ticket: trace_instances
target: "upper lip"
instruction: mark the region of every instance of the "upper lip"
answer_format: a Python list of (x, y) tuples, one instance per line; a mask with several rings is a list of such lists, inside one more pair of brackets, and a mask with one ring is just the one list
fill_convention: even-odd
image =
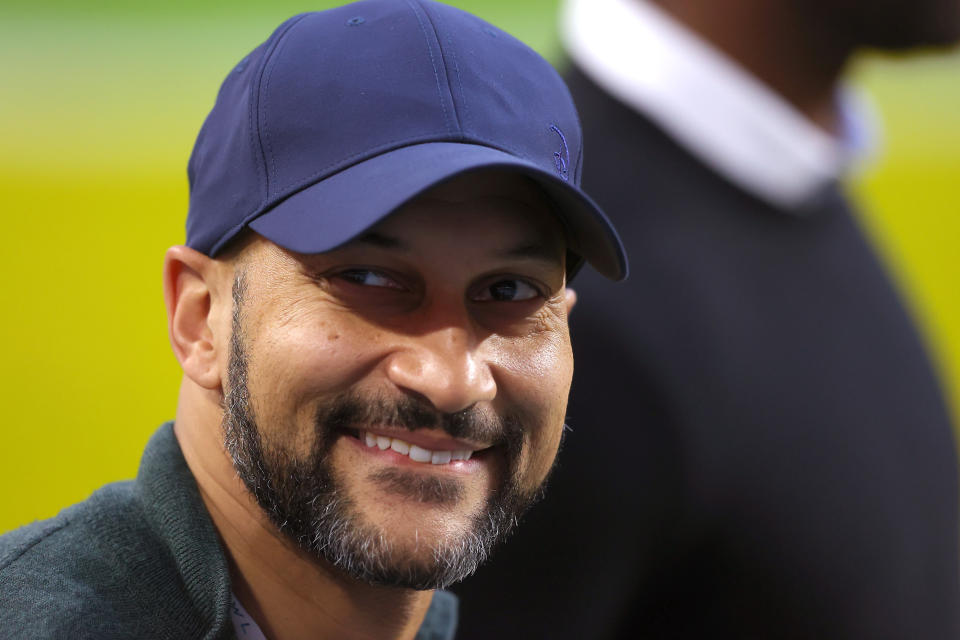
[(492, 447), (491, 443), (479, 443), (453, 438), (441, 431), (433, 429), (421, 429), (413, 431), (402, 430), (386, 427), (356, 427), (357, 431), (369, 433), (375, 436), (383, 436), (391, 438), (395, 438), (416, 446), (433, 451), (477, 451)]

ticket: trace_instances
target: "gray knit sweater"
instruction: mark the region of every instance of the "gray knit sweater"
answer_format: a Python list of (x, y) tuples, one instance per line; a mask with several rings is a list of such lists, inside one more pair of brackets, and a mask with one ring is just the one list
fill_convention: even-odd
[[(136, 480), (106, 485), (83, 502), (64, 510), (54, 518), (28, 525), (0, 537), (0, 637), (14, 639), (183, 639), (232, 640), (236, 637), (230, 615), (232, 599), (228, 567), (216, 533), (173, 432), (172, 423), (165, 424), (154, 434), (146, 448)], [(456, 601), (451, 594), (437, 591), (417, 640), (452, 640), (456, 623)]]

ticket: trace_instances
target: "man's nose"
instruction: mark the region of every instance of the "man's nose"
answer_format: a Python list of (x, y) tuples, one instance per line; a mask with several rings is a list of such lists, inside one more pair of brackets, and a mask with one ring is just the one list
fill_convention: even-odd
[(421, 396), (427, 400), (439, 411), (453, 413), (467, 408), (479, 402), (493, 400), (497, 391), (497, 386), (488, 363), (481, 356), (470, 331), (461, 327), (445, 327), (426, 334), (410, 337), (409, 342), (391, 355), (387, 365), (387, 375), (394, 384), (403, 390)]

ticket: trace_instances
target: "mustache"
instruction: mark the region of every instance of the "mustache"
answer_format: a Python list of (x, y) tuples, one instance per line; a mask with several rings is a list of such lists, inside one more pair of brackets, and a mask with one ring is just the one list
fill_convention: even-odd
[(365, 397), (353, 393), (340, 396), (328, 402), (318, 412), (316, 426), (329, 430), (361, 429), (367, 425), (381, 425), (411, 431), (419, 429), (437, 429), (454, 438), (493, 444), (507, 444), (512, 448), (520, 446), (525, 431), (522, 418), (518, 415), (510, 413), (500, 416), (492, 411), (473, 406), (454, 413), (447, 413), (436, 410), (427, 400), (411, 396), (392, 399), (377, 396)]

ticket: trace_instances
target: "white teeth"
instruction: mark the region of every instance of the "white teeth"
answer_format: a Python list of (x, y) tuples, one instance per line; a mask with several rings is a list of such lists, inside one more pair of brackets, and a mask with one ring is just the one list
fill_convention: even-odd
[(409, 456), (412, 460), (419, 462), (430, 462), (433, 454), (433, 452), (415, 445), (410, 445)]
[(437, 451), (432, 454), (431, 463), (435, 465), (440, 464), (445, 464), (450, 462), (452, 455), (450, 451)]
[(368, 447), (372, 448), (376, 447), (382, 450), (390, 449), (402, 455), (406, 455), (416, 462), (436, 464), (447, 464), (453, 461), (470, 459), (474, 451), (468, 450), (454, 450), (433, 451), (409, 443), (400, 439), (363, 432), (363, 439)]

